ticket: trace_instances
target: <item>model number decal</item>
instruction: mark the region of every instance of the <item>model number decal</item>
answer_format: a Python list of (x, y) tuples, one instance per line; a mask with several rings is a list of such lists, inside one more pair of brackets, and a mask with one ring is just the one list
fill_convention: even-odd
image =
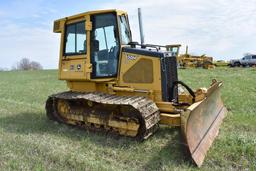
[(127, 60), (136, 60), (138, 58), (135, 56), (131, 55), (127, 55)]

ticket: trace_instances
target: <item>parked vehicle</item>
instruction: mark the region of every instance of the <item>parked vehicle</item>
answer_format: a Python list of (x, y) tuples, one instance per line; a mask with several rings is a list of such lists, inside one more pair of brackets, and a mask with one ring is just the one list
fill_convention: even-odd
[(235, 59), (230, 61), (230, 66), (233, 67), (245, 66), (243, 67), (248, 66), (255, 66), (256, 64), (256, 55), (250, 54), (252, 55), (247, 55), (245, 56), (241, 59)]

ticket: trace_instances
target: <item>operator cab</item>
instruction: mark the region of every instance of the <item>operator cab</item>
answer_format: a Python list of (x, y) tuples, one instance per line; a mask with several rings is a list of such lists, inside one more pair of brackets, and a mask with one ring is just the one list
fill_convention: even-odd
[(54, 22), (54, 32), (58, 33), (62, 33), (62, 36), (59, 69), (60, 67), (60, 79), (65, 80), (86, 80), (104, 78), (113, 78), (117, 77), (120, 52), (122, 47), (128, 44), (132, 40), (128, 20), (127, 14), (124, 12), (116, 10), (104, 10), (100, 11), (92, 11), (61, 19)]

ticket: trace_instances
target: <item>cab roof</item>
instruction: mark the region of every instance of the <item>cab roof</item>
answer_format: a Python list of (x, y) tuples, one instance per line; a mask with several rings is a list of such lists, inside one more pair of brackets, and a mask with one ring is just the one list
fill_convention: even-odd
[(106, 10), (99, 10), (89, 11), (82, 13), (70, 16), (56, 20), (56, 21), (63, 20), (70, 20), (79, 18), (83, 17), (87, 15), (98, 14), (102, 14), (106, 13), (115, 12), (118, 14), (127, 14), (126, 12), (121, 10), (115, 9), (108, 9)]

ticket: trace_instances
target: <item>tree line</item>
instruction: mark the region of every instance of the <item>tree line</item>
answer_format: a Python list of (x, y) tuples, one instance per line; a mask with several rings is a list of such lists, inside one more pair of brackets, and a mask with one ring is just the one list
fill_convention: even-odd
[(24, 58), (20, 60), (17, 64), (12, 67), (12, 70), (41, 70), (43, 69), (42, 65), (38, 62), (34, 61), (30, 61), (28, 58)]
[[(14, 65), (12, 66), (11, 70), (41, 70), (43, 69), (42, 65), (38, 62), (34, 61), (30, 61), (30, 59), (26, 58), (22, 58), (21, 60)], [(6, 71), (9, 69), (5, 68), (0, 68), (0, 71)]]

